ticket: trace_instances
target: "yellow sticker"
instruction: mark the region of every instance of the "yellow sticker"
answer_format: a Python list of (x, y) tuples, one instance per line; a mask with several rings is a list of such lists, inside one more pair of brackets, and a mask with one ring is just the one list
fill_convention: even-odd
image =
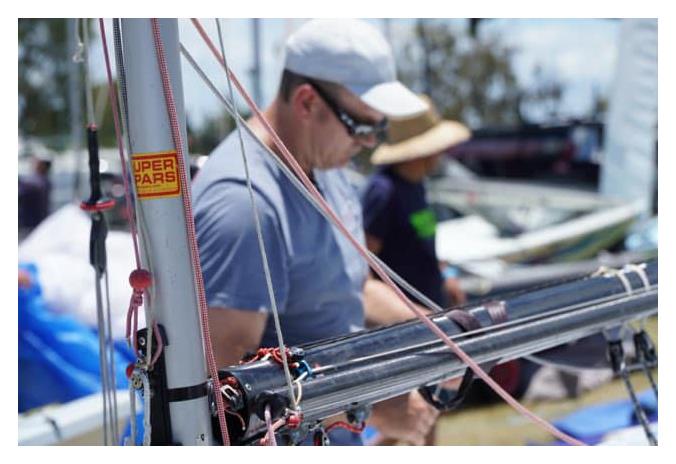
[(175, 197), (180, 195), (179, 169), (177, 151), (168, 151), (166, 152), (132, 154), (132, 170), (136, 187), (137, 194), (139, 199), (151, 199)]

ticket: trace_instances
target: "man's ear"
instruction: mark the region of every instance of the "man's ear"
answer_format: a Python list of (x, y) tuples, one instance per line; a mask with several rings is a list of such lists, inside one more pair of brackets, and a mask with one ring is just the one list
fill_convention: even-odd
[(314, 109), (312, 108), (316, 105), (318, 96), (309, 83), (304, 83), (294, 89), (291, 95), (291, 104), (295, 114), (301, 119), (309, 119)]

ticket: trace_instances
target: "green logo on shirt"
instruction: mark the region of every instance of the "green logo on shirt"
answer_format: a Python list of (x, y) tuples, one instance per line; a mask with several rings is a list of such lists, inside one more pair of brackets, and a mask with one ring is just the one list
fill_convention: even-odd
[(409, 216), (409, 220), (420, 239), (428, 239), (434, 236), (436, 228), (436, 218), (435, 214), (431, 209), (427, 208), (413, 213)]

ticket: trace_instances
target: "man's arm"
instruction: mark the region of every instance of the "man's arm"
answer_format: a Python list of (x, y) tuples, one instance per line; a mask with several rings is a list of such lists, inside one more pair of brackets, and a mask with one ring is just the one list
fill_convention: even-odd
[[(365, 319), (367, 327), (376, 327), (406, 321), (415, 317), (415, 315), (401, 299), (396, 294), (391, 288), (381, 281), (369, 275), (364, 286), (364, 303)], [(415, 305), (425, 313), (429, 312), (425, 307)]]
[[(387, 325), (412, 319), (415, 315), (388, 285), (370, 275), (367, 279), (364, 288), (364, 303), (365, 319), (367, 326), (372, 327)], [(377, 254), (382, 248), (382, 240), (372, 234), (366, 233), (366, 241), (367, 247), (372, 253)], [(418, 306), (424, 313), (428, 312), (424, 307)]]
[(425, 445), (425, 438), (434, 425), (439, 413), (435, 408), (425, 401), (417, 390), (409, 393), (374, 404), (368, 423), (377, 428), (381, 435), (385, 438), (401, 441), (415, 445)]
[(209, 309), (209, 319), (210, 337), (216, 361), (218, 368), (237, 364), (247, 352), (255, 352), (260, 345), (267, 319), (267, 312), (262, 312), (217, 307)]

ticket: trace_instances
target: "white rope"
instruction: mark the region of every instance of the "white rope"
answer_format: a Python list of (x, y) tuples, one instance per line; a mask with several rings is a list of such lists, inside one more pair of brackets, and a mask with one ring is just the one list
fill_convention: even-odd
[(85, 54), (85, 47), (80, 32), (81, 23), (86, 20), (82, 18), (76, 18), (75, 29), (75, 36), (77, 44), (77, 48), (75, 52), (72, 57), (72, 61), (75, 63), (83, 63), (85, 60), (84, 52)]
[(596, 272), (592, 274), (593, 277), (597, 276), (601, 276), (607, 278), (616, 278), (620, 281), (624, 288), (626, 293), (629, 295), (633, 295), (633, 289), (630, 281), (622, 270), (611, 268), (605, 266), (601, 266)]
[[(637, 274), (641, 280), (643, 284), (645, 292), (650, 290), (651, 286), (646, 271), (646, 263), (639, 264), (629, 263), (623, 267), (623, 272), (633, 272)], [(640, 330), (645, 331), (646, 322), (644, 317), (639, 322)]]
[(101, 385), (103, 416), (103, 439), (106, 446), (111, 445), (111, 435), (108, 400), (108, 378), (109, 372), (106, 353), (105, 338), (105, 330), (102, 299), (100, 283), (100, 276), (97, 269), (95, 272), (96, 309), (97, 319), (97, 331), (99, 346), (99, 362)]
[(266, 443), (270, 446), (277, 446), (275, 435), (275, 432), (273, 428), (271, 418), (270, 407), (268, 404), (265, 408), (264, 415), (266, 424), (267, 432), (266, 439), (267, 437)]
[[(632, 295), (635, 289), (632, 286), (627, 274), (632, 272), (637, 274), (641, 281), (645, 292), (650, 291), (653, 287), (650, 282), (646, 272), (646, 263), (638, 264), (629, 263), (624, 265), (624, 267), (620, 270), (605, 267), (605, 266), (600, 267), (593, 275), (594, 276), (600, 275), (604, 277), (616, 277), (622, 284), (628, 295)], [(645, 318), (642, 318), (639, 322), (640, 328), (641, 330), (645, 330)], [(624, 325), (621, 330), (625, 329)]]
[(84, 62), (85, 74), (84, 72), (86, 92), (86, 101), (87, 119), (90, 124), (95, 124), (95, 115), (93, 105), (93, 88), (91, 82), (89, 67), (89, 54), (88, 50), (89, 40), (88, 22), (85, 17), (81, 22), (83, 30), (84, 40), (84, 44), (82, 48), (82, 58)]
[[(254, 196), (254, 194), (241, 128), (240, 117), (235, 104), (231, 80), (229, 75), (226, 71), (230, 101), (236, 114), (235, 118), (237, 130), (244, 166), (246, 178), (246, 183), (252, 207), (258, 244), (261, 256), (266, 283), (281, 357), (287, 384), (289, 400), (294, 403), (293, 381), (290, 374), (284, 341), (272, 281), (261, 227), (259, 214)], [(220, 20), (216, 18), (216, 22), (222, 55), (227, 69), (227, 61), (223, 41)]]
[[(133, 385), (133, 383), (130, 378), (129, 385), (130, 413), (130, 437), (125, 437), (125, 446), (135, 446), (136, 436), (137, 430), (136, 413), (136, 390)], [(132, 380), (134, 375), (132, 374)]]
[(111, 310), (109, 282), (109, 277), (107, 269), (104, 274), (105, 290), (106, 303), (105, 312), (106, 317), (105, 324), (106, 333), (105, 338), (108, 360), (109, 383), (108, 388), (109, 400), (109, 404), (111, 415), (112, 438), (114, 444), (119, 444), (119, 428), (117, 398), (117, 383), (115, 365), (115, 350), (112, 332)]
[(307, 377), (308, 373), (307, 371), (306, 371), (297, 378), (294, 382), (294, 383), (297, 387), (298, 393), (294, 397), (294, 410), (298, 410), (302, 397), (303, 390), (302, 389), (302, 381)]
[(150, 383), (147, 374), (146, 370), (138, 370), (138, 371), (143, 383), (144, 395), (144, 421), (143, 419), (144, 428), (143, 445), (148, 447), (151, 443), (151, 433), (150, 412), (151, 394)]
[[(117, 444), (119, 440), (117, 401), (116, 394), (115, 361), (111, 319), (109, 283), (107, 271), (105, 269), (100, 276), (97, 269), (95, 273), (95, 278), (97, 313), (99, 343), (100, 369), (103, 404), (104, 438), (104, 444)], [(96, 125), (93, 109), (93, 91), (90, 77), (88, 48), (89, 38), (88, 24), (86, 19), (77, 19), (75, 31), (77, 43), (77, 50), (72, 58), (75, 63), (82, 63), (84, 69), (85, 85), (85, 95), (87, 110), (87, 124), (92, 126)], [(105, 278), (105, 308), (103, 300), (101, 289), (101, 278)], [(99, 212), (101, 221), (105, 221), (105, 217)], [(80, 34), (80, 27), (82, 27), (84, 40)]]

